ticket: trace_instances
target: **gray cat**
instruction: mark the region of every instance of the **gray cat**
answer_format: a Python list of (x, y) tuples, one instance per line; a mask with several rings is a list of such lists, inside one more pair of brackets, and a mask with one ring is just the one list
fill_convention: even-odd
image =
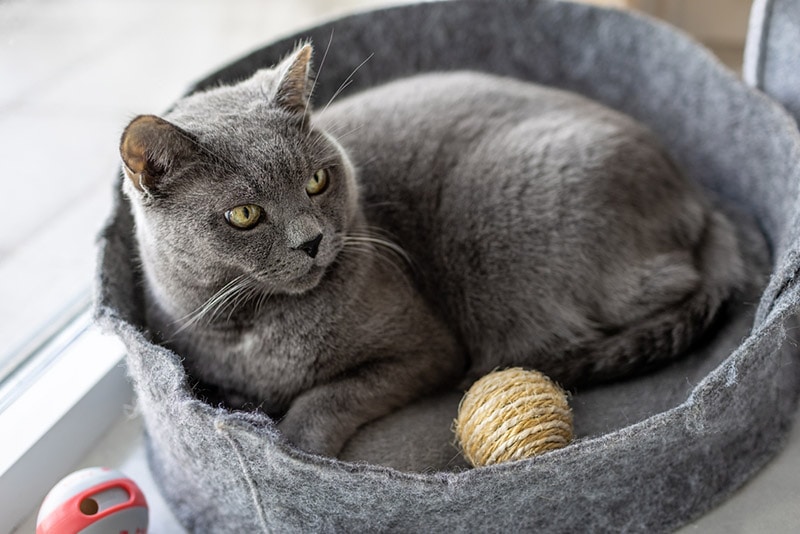
[(124, 130), (120, 148), (126, 176), (123, 187), (132, 202), (145, 283), (149, 325), (182, 357), (191, 376), (222, 388), (228, 397), (249, 399), (280, 420), (278, 427), (293, 444), (312, 452), (334, 456), (358, 427), (424, 395), (507, 365), (537, 368), (567, 386), (614, 379), (671, 359), (686, 350), (743, 282), (743, 266), (732, 227), (674, 167), (650, 132), (630, 118), (574, 94), (470, 71), (409, 77), (344, 99), (311, 114), (310, 46), (305, 44), (276, 66), (236, 85), (216, 88), (183, 99), (164, 117), (138, 116)]

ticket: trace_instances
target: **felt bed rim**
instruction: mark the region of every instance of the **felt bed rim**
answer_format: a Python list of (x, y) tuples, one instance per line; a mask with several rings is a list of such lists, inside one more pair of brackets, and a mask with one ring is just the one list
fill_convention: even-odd
[[(165, 395), (178, 397), (181, 403), (188, 403), (215, 422), (213, 431), (218, 433), (236, 429), (264, 438), (284, 456), (299, 466), (341, 473), (346, 476), (373, 478), (378, 481), (412, 485), (421, 484), (447, 488), (475, 479), (529, 471), (535, 463), (556, 464), (566, 459), (579, 457), (592, 447), (623, 448), (630, 439), (680, 423), (698, 436), (713, 430), (707, 427), (720, 419), (715, 410), (725, 410), (713, 403), (715, 395), (725, 395), (727, 387), (735, 387), (739, 376), (746, 376), (751, 368), (785, 350), (792, 350), (796, 359), (797, 347), (786, 347), (786, 324), (795, 320), (800, 296), (797, 274), (800, 269), (800, 238), (797, 234), (800, 218), (800, 204), (795, 187), (787, 204), (791, 203), (791, 221), (781, 220), (780, 239), (773, 246), (773, 264), (777, 269), (761, 299), (752, 332), (726, 360), (695, 387), (687, 399), (678, 406), (629, 426), (603, 435), (578, 441), (571, 446), (532, 460), (477, 469), (460, 473), (415, 474), (396, 471), (390, 468), (346, 462), (309, 455), (285, 444), (265, 417), (225, 412), (198, 401), (191, 396), (177, 356), (159, 347), (164, 365), (175, 366), (178, 380), (161, 386)], [(794, 161), (793, 177), (800, 175), (800, 137), (793, 119), (775, 102), (762, 93), (746, 88), (731, 74), (724, 70), (717, 60), (691, 40), (657, 22), (655, 27), (671, 34), (669, 38), (688, 48), (691, 53), (705, 56), (706, 68), (718, 70), (715, 74), (744, 89), (748, 103), (760, 106), (773, 124), (778, 124), (792, 151), (785, 159)], [(101, 270), (95, 316), (104, 329), (113, 331), (131, 348), (152, 346), (142, 330), (120, 315)], [(692, 511), (695, 517), (739, 487), (780, 449), (786, 434), (783, 428), (769, 450), (752, 463), (748, 472), (738, 472), (735, 480), (717, 490), (708, 503)], [(101, 237), (100, 265), (104, 265), (106, 254), (117, 239), (116, 231), (122, 224), (118, 203), (111, 221)], [(304, 32), (272, 44), (271, 48), (288, 49)], [(243, 58), (218, 72), (236, 76), (235, 66), (247, 61)], [(591, 6), (570, 6), (563, 9), (601, 11)], [(508, 2), (519, 5), (549, 4), (548, 0), (524, 2)], [(683, 524), (692, 517), (673, 517), (672, 526)], [(421, 9), (420, 4), (385, 10)], [(320, 33), (336, 21), (311, 29)], [(626, 18), (643, 21), (647, 17), (625, 14)], [(463, 4), (491, 4), (484, 1), (474, 0)], [(198, 83), (197, 88), (209, 83), (212, 77)], [(262, 50), (252, 53), (256, 58)], [(753, 351), (757, 357), (747, 357)]]

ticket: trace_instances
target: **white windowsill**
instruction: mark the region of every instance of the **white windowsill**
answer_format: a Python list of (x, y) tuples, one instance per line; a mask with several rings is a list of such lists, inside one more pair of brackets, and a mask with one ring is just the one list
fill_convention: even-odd
[(121, 363), (124, 352), (122, 345), (116, 338), (102, 334), (92, 325), (89, 312), (84, 312), (38, 355), (39, 361), (45, 360), (44, 368), (34, 371), (30, 384), (16, 392), (16, 399), (0, 413), (0, 493), (3, 497), (0, 503), (0, 532), (9, 532), (38, 508), (44, 495), (59, 480), (73, 469), (74, 465), (90, 451), (113, 423), (119, 420), (132, 398), (132, 391)]

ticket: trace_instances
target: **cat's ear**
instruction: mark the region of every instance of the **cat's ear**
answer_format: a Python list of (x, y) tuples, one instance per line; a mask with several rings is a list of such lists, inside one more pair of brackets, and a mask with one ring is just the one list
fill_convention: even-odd
[(123, 169), (126, 176), (140, 192), (149, 193), (157, 188), (162, 177), (173, 168), (179, 159), (187, 156), (193, 150), (193, 142), (188, 134), (169, 122), (154, 115), (141, 115), (131, 121), (122, 134), (120, 145), (120, 153), (123, 163)]
[(274, 98), (277, 105), (290, 113), (302, 115), (307, 112), (311, 89), (311, 58), (313, 50), (311, 44), (305, 43), (299, 47), (285, 58), (276, 68), (278, 76)]

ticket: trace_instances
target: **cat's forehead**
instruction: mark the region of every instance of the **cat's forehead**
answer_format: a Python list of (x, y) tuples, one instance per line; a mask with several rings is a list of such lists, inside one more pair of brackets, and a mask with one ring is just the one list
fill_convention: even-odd
[(338, 158), (339, 153), (321, 132), (315, 131), (308, 117), (301, 120), (275, 104), (269, 89), (269, 71), (265, 71), (244, 82), (231, 86), (224, 86), (191, 95), (181, 99), (164, 118), (187, 132), (207, 151), (235, 167), (251, 169), (278, 167), (308, 173), (308, 166)]
[(265, 99), (254, 98), (250, 95), (231, 91), (223, 92), (203, 93), (187, 97), (179, 101), (167, 116), (168, 120), (189, 131), (201, 136), (220, 131), (240, 131), (256, 129), (282, 129), (281, 122), (280, 112)]
[(275, 157), (291, 152), (301, 150), (309, 136), (309, 132), (303, 132), (300, 127), (279, 111), (266, 104), (253, 103), (249, 106), (234, 102), (226, 103), (217, 102), (209, 106), (207, 101), (193, 100), (175, 108), (166, 118), (192, 135), (202, 145), (211, 150), (222, 151), (248, 159), (261, 155), (265, 157)]
[(272, 88), (274, 75), (273, 71), (266, 69), (258, 72), (249, 79), (234, 85), (225, 85), (194, 93), (183, 98), (176, 103), (171, 113), (186, 116), (204, 116), (212, 120), (216, 118), (223, 118), (227, 116), (244, 116), (256, 114), (262, 114), (277, 110), (274, 92)]

